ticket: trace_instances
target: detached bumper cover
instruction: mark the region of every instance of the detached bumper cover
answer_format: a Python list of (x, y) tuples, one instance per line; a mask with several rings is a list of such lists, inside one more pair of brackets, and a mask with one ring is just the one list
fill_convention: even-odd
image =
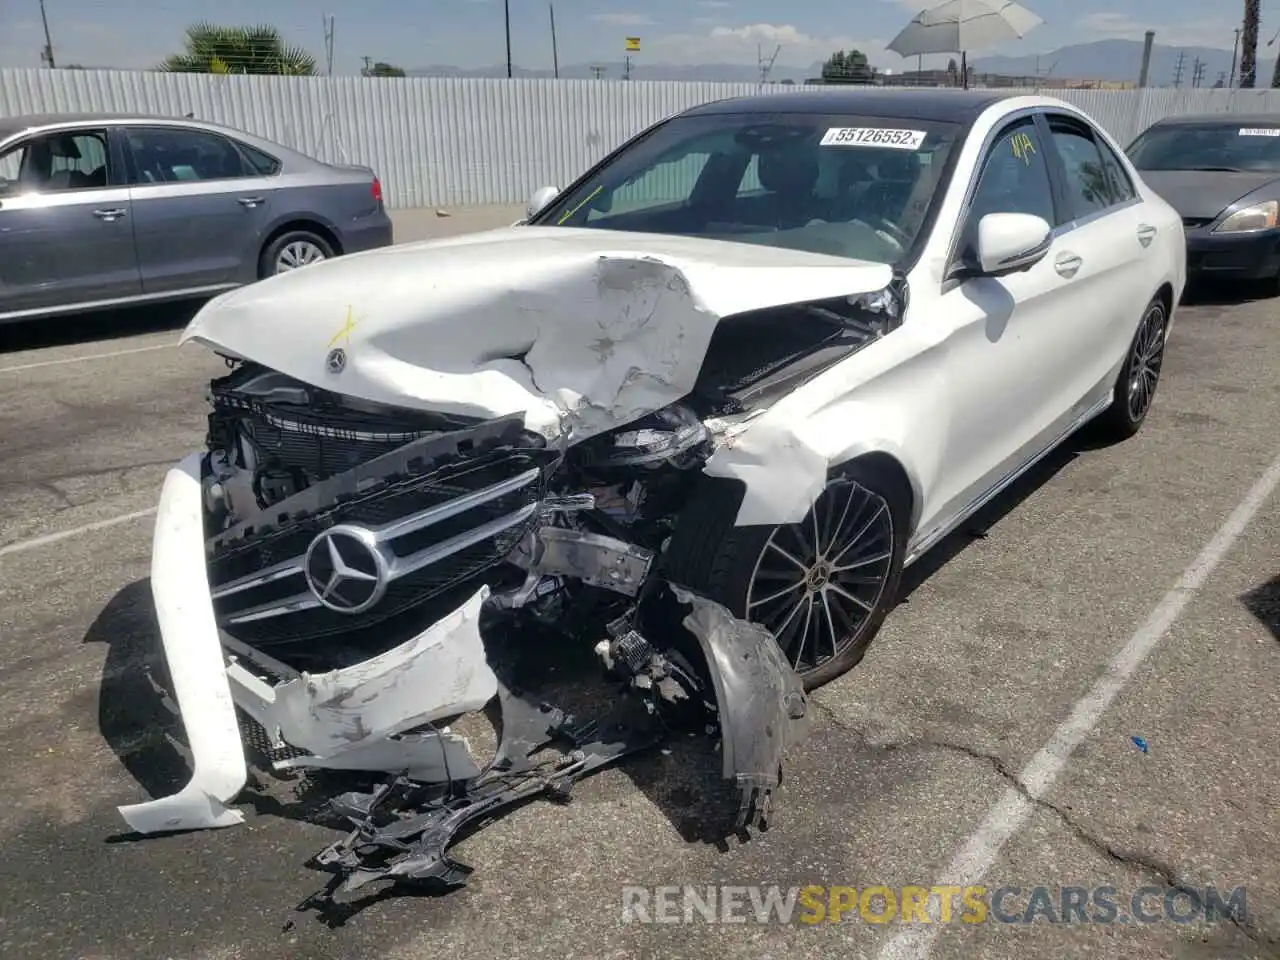
[(245, 756), (210, 596), (205, 562), (201, 486), (201, 454), (191, 454), (168, 472), (164, 483), (154, 531), (151, 579), (156, 614), (171, 677), (172, 692), (180, 706), (193, 761), (192, 779), (177, 795), (118, 808), (131, 829), (144, 834), (230, 826), (243, 821), (243, 814), (226, 806), (245, 786), (247, 775)]

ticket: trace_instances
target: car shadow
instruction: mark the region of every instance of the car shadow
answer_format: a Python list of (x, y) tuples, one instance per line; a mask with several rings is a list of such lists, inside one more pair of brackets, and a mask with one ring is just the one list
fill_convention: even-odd
[(113, 340), (183, 328), (207, 298), (167, 303), (8, 323), (3, 324), (4, 336), (0, 354), (92, 342), (108, 343)]
[(1241, 597), (1243, 605), (1269, 630), (1275, 640), (1280, 641), (1280, 574)]
[(1017, 508), (1065, 467), (1082, 454), (1112, 446), (1114, 442), (1104, 436), (1092, 424), (1088, 424), (1061, 444), (986, 505), (904, 571), (897, 604), (907, 603), (912, 593), (974, 542), (985, 538), (989, 530)]

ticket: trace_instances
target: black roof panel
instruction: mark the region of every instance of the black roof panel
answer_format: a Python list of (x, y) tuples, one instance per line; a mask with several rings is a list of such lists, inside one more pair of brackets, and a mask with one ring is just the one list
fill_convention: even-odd
[(847, 114), (933, 121), (971, 122), (987, 108), (1001, 100), (1021, 95), (986, 90), (924, 89), (893, 89), (860, 86), (844, 88), (825, 87), (820, 90), (766, 94), (715, 101), (688, 109), (683, 115), (712, 115), (770, 113)]

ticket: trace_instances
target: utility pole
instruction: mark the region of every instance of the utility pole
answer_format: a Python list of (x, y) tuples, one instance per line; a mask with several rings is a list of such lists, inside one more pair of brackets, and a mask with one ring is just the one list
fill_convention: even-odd
[(1241, 30), (1238, 27), (1234, 32), (1235, 39), (1234, 39), (1230, 72), (1227, 87), (1235, 87), (1237, 61), (1241, 34)]
[(511, 40), (509, 0), (504, 0), (504, 14), (506, 49), (506, 59), (507, 79), (513, 78), (513, 69), (511, 47)]
[(362, 57), (364, 64), (363, 75), (367, 77), (373, 75), (372, 66), (372, 58), (366, 55)]
[(40, 8), (45, 39), (45, 46), (41, 53), (41, 60), (46, 63), (50, 70), (56, 68), (56, 66), (46, 10), (45, 0), (40, 0)]
[(549, 4), (550, 24), (553, 59), (553, 72), (554, 78), (559, 79), (558, 60), (558, 54), (554, 8), (554, 4)]
[(1260, 0), (1244, 0), (1244, 16), (1241, 35), (1240, 88), (1254, 88), (1256, 81), (1256, 57), (1260, 11)]
[(1139, 88), (1144, 88), (1148, 85), (1150, 61), (1155, 37), (1155, 31), (1149, 30), (1145, 32), (1144, 41), (1144, 45), (1142, 57), (1138, 84)]
[(1192, 88), (1200, 88), (1204, 70), (1204, 64), (1199, 57), (1196, 57), (1193, 64), (1192, 83)]
[(1185, 51), (1179, 51), (1178, 58), (1175, 67), (1173, 86), (1179, 88), (1181, 83), (1185, 59)]
[(624, 70), (623, 79), (629, 81), (631, 78), (631, 58), (629, 54), (624, 56)]
[(589, 69), (591, 70), (594, 79), (598, 80), (602, 78), (606, 70), (606, 67), (597, 65), (592, 65)]
[(333, 72), (334, 46), (334, 38), (335, 28), (333, 15), (323, 15), (324, 37), (324, 42), (326, 58), (326, 65), (327, 75), (332, 76)]

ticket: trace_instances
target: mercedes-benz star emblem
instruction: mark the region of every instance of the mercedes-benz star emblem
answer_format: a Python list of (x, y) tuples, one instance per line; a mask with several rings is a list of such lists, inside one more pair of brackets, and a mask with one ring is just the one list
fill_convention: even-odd
[(309, 587), (321, 604), (333, 611), (346, 614), (358, 614), (371, 608), (385, 595), (388, 579), (387, 563), (368, 530), (359, 526), (337, 525), (320, 533), (309, 545), (304, 560), (304, 572)]
[(329, 372), (335, 374), (341, 373), (345, 367), (346, 363), (346, 352), (341, 348), (334, 348), (328, 354), (326, 358), (326, 366)]

